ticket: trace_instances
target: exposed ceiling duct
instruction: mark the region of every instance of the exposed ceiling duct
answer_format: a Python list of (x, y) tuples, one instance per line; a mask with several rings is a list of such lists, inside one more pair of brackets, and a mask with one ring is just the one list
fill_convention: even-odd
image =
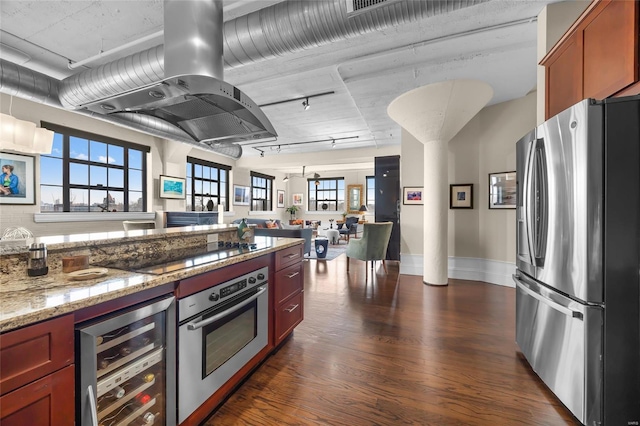
[[(111, 62), (96, 68), (78, 73), (60, 81), (5, 61), (1, 61), (0, 91), (38, 102), (73, 110), (165, 138), (190, 143), (235, 158), (241, 157), (242, 149), (232, 142), (275, 136), (275, 131), (260, 109), (238, 89), (222, 81), (223, 65), (237, 67), (319, 46), (471, 6), (488, 0), (452, 0), (432, 1), (390, 0), (359, 11), (357, 15), (348, 18), (345, 0), (323, 1), (285, 1), (222, 24), (222, 6), (220, 0), (194, 1), (165, 0), (165, 44)], [(206, 44), (197, 47), (186, 42), (195, 37)], [(190, 26), (183, 22), (193, 22), (194, 16), (199, 18)]]

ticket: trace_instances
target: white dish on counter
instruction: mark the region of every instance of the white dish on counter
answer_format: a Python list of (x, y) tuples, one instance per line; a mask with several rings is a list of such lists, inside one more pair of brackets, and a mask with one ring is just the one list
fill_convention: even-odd
[(86, 280), (98, 278), (106, 276), (108, 273), (108, 268), (87, 268), (89, 269), (84, 269), (68, 273), (67, 276), (72, 280)]

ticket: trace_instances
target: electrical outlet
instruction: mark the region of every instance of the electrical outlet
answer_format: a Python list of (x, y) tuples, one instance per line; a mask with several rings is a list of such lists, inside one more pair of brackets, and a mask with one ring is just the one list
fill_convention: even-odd
[(217, 233), (215, 234), (208, 234), (207, 237), (207, 242), (208, 244), (213, 243), (217, 243), (218, 241), (218, 235)]

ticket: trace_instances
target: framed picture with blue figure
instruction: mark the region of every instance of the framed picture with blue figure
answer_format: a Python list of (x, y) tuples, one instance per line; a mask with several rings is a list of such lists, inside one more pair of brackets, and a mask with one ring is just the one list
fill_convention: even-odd
[(185, 199), (186, 195), (186, 179), (182, 178), (163, 175), (160, 175), (159, 184), (159, 198), (178, 199)]
[(450, 184), (450, 209), (473, 209), (473, 184)]
[(19, 154), (0, 152), (0, 165), (1, 169), (0, 180), (0, 204), (14, 204), (35, 205), (35, 157)]

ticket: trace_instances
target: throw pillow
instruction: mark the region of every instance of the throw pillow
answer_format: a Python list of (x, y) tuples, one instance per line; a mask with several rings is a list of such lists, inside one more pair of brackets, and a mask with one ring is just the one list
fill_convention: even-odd
[(265, 222), (266, 228), (271, 229), (277, 229), (278, 227), (274, 220), (268, 220), (266, 221)]

